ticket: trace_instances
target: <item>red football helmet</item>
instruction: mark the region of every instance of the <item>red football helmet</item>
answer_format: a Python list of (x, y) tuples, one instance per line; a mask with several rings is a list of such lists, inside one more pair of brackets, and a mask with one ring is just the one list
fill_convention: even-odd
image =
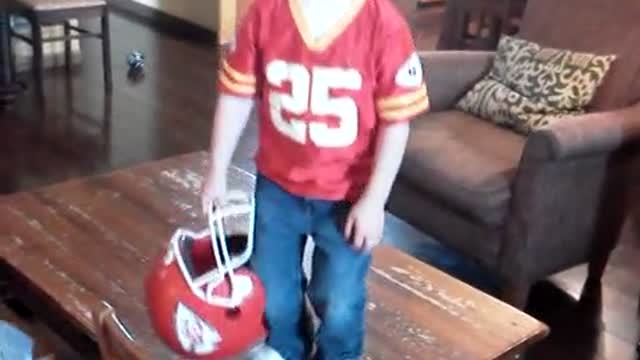
[[(253, 250), (253, 201), (238, 203), (237, 198), (222, 208), (210, 209), (208, 214), (209, 228), (197, 233), (182, 228), (177, 230), (173, 236), (166, 252), (155, 264), (146, 280), (146, 300), (153, 327), (161, 339), (176, 353), (187, 358), (212, 360), (225, 359), (245, 352), (265, 339), (267, 332), (263, 319), (265, 304), (264, 288), (258, 277), (245, 266)], [(228, 245), (223, 222), (226, 217), (248, 215), (249, 231), (239, 239), (230, 239)], [(230, 255), (228, 247), (236, 246), (246, 240), (245, 250)]]

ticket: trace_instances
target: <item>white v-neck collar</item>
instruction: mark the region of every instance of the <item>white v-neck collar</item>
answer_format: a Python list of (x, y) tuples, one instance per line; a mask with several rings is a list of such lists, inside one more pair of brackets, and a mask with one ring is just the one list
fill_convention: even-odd
[(321, 38), (326, 34), (347, 14), (350, 8), (351, 4), (354, 0), (295, 0), (299, 3), (302, 13), (311, 35), (316, 40)]
[(321, 7), (319, 0), (317, 6), (311, 3), (309, 7), (302, 3), (303, 0), (288, 0), (291, 12), (299, 32), (310, 50), (320, 51), (329, 46), (348, 26), (355, 18), (366, 1), (367, 0), (343, 0), (347, 2), (341, 12), (338, 12), (325, 2), (322, 14), (334, 18), (328, 18), (326, 22), (320, 22), (319, 28), (311, 29), (311, 26), (317, 26), (316, 20), (308, 21), (311, 16), (319, 16), (315, 13), (305, 15), (304, 11), (315, 11)]

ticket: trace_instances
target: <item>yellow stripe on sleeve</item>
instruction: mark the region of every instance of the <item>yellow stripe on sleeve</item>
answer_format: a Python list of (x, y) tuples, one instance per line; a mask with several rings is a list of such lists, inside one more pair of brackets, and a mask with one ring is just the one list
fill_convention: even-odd
[(238, 93), (246, 95), (253, 95), (256, 90), (255, 86), (251, 85), (246, 85), (237, 83), (230, 79), (224, 71), (219, 71), (219, 81), (225, 86), (231, 90)]
[(423, 96), (420, 100), (408, 106), (392, 110), (384, 111), (379, 113), (379, 116), (383, 119), (387, 121), (399, 121), (419, 114), (424, 111), (428, 109), (430, 105), (429, 100), (427, 96)]
[(423, 84), (418, 90), (411, 92), (399, 95), (391, 96), (378, 99), (377, 103), (377, 108), (379, 112), (383, 112), (393, 110), (393, 109), (404, 108), (416, 102), (421, 100), (427, 96), (427, 91), (426, 86), (423, 82)]
[(223, 70), (229, 75), (230, 79), (237, 83), (245, 85), (256, 85), (256, 80), (255, 76), (243, 73), (236, 70), (225, 60), (223, 60), (222, 65)]

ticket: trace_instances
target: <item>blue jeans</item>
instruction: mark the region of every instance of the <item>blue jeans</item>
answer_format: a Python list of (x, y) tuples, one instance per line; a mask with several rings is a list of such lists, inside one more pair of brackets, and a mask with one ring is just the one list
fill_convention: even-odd
[[(316, 360), (336, 360), (357, 359), (362, 355), (365, 329), (366, 281), (371, 255), (352, 249), (343, 234), (344, 223), (350, 207), (349, 203), (310, 199), (293, 195), (265, 177), (258, 175), (255, 197), (255, 244), (250, 265), (263, 282), (266, 292), (266, 319), (269, 330), (267, 344), (276, 350), (285, 360), (302, 360), (308, 356), (313, 342), (317, 344)], [(305, 293), (322, 321), (313, 339), (305, 332)], [(302, 258), (307, 236), (312, 235), (315, 244), (311, 278), (308, 285), (302, 269)]]

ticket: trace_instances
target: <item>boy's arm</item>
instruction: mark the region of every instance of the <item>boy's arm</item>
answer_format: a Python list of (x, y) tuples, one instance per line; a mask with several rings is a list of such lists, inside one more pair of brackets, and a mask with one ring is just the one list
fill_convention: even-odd
[(253, 2), (243, 19), (238, 29), (236, 39), (221, 60), (219, 69), (218, 82), (219, 97), (216, 106), (211, 133), (209, 168), (206, 173), (201, 195), (202, 206), (205, 213), (212, 203), (221, 203), (225, 201), (227, 172), (239, 139), (254, 108), (259, 76), (258, 71), (259, 31), (262, 20), (261, 10), (258, 6), (261, 2)]
[(219, 97), (215, 111), (211, 133), (209, 172), (226, 174), (239, 139), (250, 117), (255, 104), (255, 99), (224, 94)]
[(351, 241), (354, 248), (360, 250), (369, 251), (381, 241), (383, 233), (384, 221), (384, 207), (401, 164), (410, 129), (409, 122), (403, 121), (382, 127), (376, 140), (376, 147), (372, 172), (369, 181), (361, 198), (355, 203), (348, 216), (345, 227), (345, 237)]
[(205, 215), (212, 204), (219, 204), (224, 202), (226, 194), (226, 183), (228, 170), (231, 160), (239, 139), (250, 117), (255, 101), (251, 98), (224, 94), (219, 97), (214, 116), (211, 134), (209, 165), (203, 184), (201, 194), (202, 210)]
[(228, 167), (240, 136), (246, 125), (255, 104), (255, 98), (257, 90), (259, 47), (260, 29), (262, 21), (261, 10), (258, 2), (253, 2), (240, 22), (235, 39), (221, 60), (219, 69), (218, 84), (219, 97), (213, 121), (210, 146), (211, 154), (210, 170), (225, 173)]
[(387, 200), (401, 164), (409, 135), (410, 127), (409, 122), (398, 122), (381, 128), (377, 138), (376, 148), (372, 173), (369, 181), (364, 193), (364, 197), (374, 202), (379, 206), (383, 207)]
[(375, 93), (377, 114), (380, 124), (375, 146), (374, 162), (371, 175), (362, 196), (352, 209), (347, 219), (345, 230), (345, 235), (356, 249), (370, 250), (381, 241), (384, 221), (384, 208), (395, 180), (403, 158), (410, 130), (409, 121), (429, 108), (429, 100), (420, 60), (416, 53), (409, 27), (400, 14), (393, 12), (381, 24), (378, 46), (376, 50), (376, 69), (377, 77)]

